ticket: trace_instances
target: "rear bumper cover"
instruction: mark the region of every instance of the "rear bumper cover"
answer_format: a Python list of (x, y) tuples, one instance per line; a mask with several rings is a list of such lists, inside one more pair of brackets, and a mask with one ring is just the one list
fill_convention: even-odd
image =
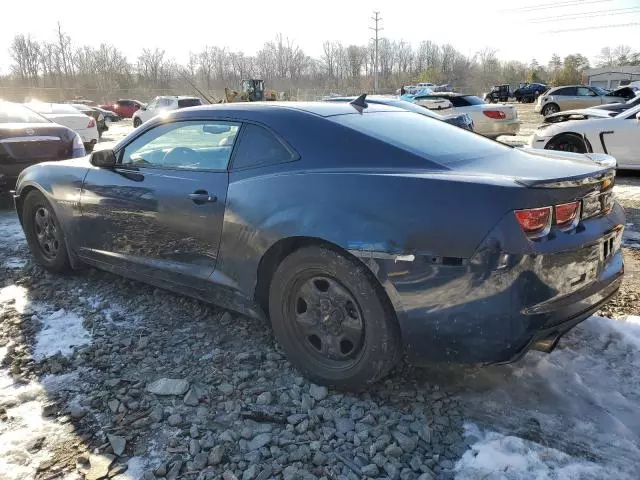
[(491, 137), (495, 137), (503, 135), (518, 135), (522, 121), (518, 119), (507, 120), (488, 122), (483, 122), (482, 124), (476, 123), (476, 133)]
[[(401, 256), (394, 259), (377, 259), (373, 270), (387, 292), (398, 318), (406, 356), (410, 363), (439, 362), (492, 364), (517, 360), (529, 350), (538, 340), (559, 337), (595, 312), (616, 293), (622, 281), (624, 269), (623, 255), (620, 247), (624, 217), (621, 207), (617, 206), (607, 217), (593, 220), (596, 229), (606, 225), (612, 226), (604, 235), (575, 249), (553, 253), (537, 253), (522, 255), (506, 255), (499, 251), (483, 252), (484, 257), (468, 260), (419, 256)], [(603, 241), (614, 238), (613, 248), (608, 247), (601, 256)], [(367, 261), (371, 269), (373, 258)], [(570, 241), (580, 241), (576, 236)]]

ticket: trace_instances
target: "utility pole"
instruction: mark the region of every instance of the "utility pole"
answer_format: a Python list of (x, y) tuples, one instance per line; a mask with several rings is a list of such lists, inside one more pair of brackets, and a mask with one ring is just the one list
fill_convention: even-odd
[(380, 11), (373, 11), (374, 16), (370, 18), (374, 21), (374, 27), (368, 27), (375, 32), (375, 37), (370, 39), (374, 41), (374, 93), (377, 93), (378, 85), (378, 50), (379, 32), (383, 30), (383, 28), (379, 27), (379, 23), (382, 19), (379, 15)]

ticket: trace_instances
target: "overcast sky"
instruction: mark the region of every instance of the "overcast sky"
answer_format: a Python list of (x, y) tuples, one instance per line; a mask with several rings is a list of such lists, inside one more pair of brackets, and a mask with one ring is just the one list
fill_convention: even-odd
[[(167, 3), (145, 0), (31, 0), (27, 2), (2, 0), (2, 14), (0, 18), (0, 71), (7, 72), (10, 61), (8, 50), (12, 37), (18, 33), (28, 33), (40, 40), (54, 39), (56, 22), (60, 21), (75, 45), (87, 44), (95, 46), (107, 42), (117, 46), (133, 61), (142, 48), (160, 48), (177, 61), (185, 62), (190, 51), (198, 52), (206, 45), (225, 46), (252, 55), (279, 32), (298, 43), (308, 55), (320, 56), (323, 40), (339, 40), (345, 45), (369, 42), (372, 10), (380, 10), (382, 35), (395, 40), (404, 39), (416, 45), (422, 40), (453, 44), (460, 51), (469, 55), (486, 46), (495, 48), (500, 58), (529, 62), (533, 58), (545, 65), (553, 53), (563, 55), (580, 52), (594, 59), (602, 46), (628, 45), (640, 51), (640, 0), (511, 0), (504, 2), (481, 0), (426, 0), (410, 2), (395, 0), (295, 0), (234, 1), (194, 0)], [(625, 27), (593, 29), (597, 26), (631, 24)]]

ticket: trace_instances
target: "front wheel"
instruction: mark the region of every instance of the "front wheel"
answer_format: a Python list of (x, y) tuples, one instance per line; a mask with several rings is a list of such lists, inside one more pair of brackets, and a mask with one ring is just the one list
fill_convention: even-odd
[(134, 117), (133, 124), (134, 128), (135, 128), (139, 127), (142, 123), (141, 119), (137, 117), (135, 119)]
[(58, 272), (66, 272), (72, 270), (62, 228), (52, 207), (41, 192), (34, 190), (27, 194), (23, 204), (22, 213), (22, 222), (28, 245), (37, 263), (51, 271)]
[(544, 106), (542, 110), (542, 114), (546, 117), (546, 116), (559, 112), (560, 110), (559, 106), (556, 104), (552, 103)]
[(395, 316), (383, 298), (384, 294), (369, 276), (365, 266), (331, 249), (313, 246), (300, 249), (290, 255), (279, 265), (270, 287), (269, 300), (270, 315), (276, 338), (287, 354), (290, 361), (314, 383), (344, 389), (359, 389), (384, 377), (398, 361), (401, 349), (399, 330)]

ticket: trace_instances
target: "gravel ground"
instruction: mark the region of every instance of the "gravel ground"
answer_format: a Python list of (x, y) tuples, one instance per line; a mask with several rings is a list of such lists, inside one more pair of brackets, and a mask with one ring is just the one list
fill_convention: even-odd
[[(66, 276), (50, 275), (33, 263), (14, 212), (0, 209), (0, 419), (0, 479), (198, 479), (357, 479), (364, 478), (417, 479), (588, 478), (636, 478), (635, 464), (640, 455), (640, 423), (636, 413), (640, 404), (640, 327), (630, 315), (638, 315), (640, 255), (632, 248), (626, 248), (627, 274), (621, 293), (600, 315), (620, 320), (594, 317), (571, 332), (552, 355), (531, 353), (515, 365), (485, 368), (457, 367), (418, 369), (400, 365), (387, 380), (363, 394), (341, 394), (309, 383), (294, 370), (275, 343), (269, 327), (203, 303), (93, 269)], [(640, 180), (622, 176), (615, 191), (630, 210), (640, 205)], [(114, 124), (100, 148), (125, 135), (131, 126)], [(634, 248), (640, 239), (628, 234), (624, 242)], [(630, 215), (630, 233), (636, 225), (635, 209)]]

